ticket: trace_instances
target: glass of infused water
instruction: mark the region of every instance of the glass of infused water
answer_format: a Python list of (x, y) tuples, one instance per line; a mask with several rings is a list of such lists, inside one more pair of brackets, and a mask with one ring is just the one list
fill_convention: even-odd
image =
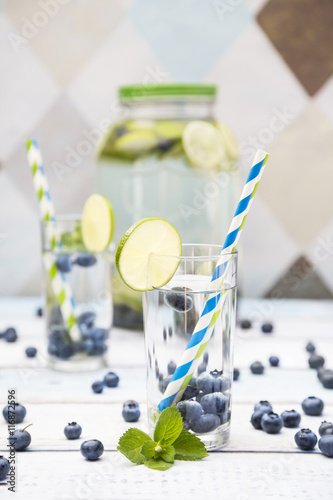
[[(199, 436), (208, 450), (219, 449), (227, 443), (230, 431), (232, 382), (233, 378), (233, 338), (235, 322), (237, 274), (237, 252), (229, 253), (224, 278), (221, 282), (212, 282), (212, 276), (221, 256), (222, 247), (217, 245), (183, 244), (181, 257), (150, 253), (147, 271), (156, 274), (156, 269), (163, 271), (163, 267), (176, 270), (171, 280), (164, 285), (145, 292), (143, 298), (144, 321), (147, 367), (148, 414), (150, 426), (154, 426), (162, 409), (175, 403), (183, 418), (184, 428)], [(198, 322), (205, 307), (214, 308), (215, 300), (218, 305), (219, 313), (209, 315), (210, 332), (198, 331)]]
[[(69, 215), (48, 221), (42, 221), (42, 252), (43, 260), (50, 259), (53, 264), (48, 270), (43, 265), (43, 278), (45, 298), (48, 353), (50, 366), (54, 369), (68, 371), (76, 371), (95, 370), (106, 364), (106, 358), (109, 334), (112, 323), (112, 304), (111, 277), (112, 262), (114, 254), (111, 243), (105, 250), (92, 252), (87, 249), (82, 238), (82, 217)], [(62, 281), (64, 290), (68, 291), (75, 321), (75, 330), (70, 331), (64, 317), (64, 310), (63, 297), (57, 293), (53, 281), (55, 275)]]

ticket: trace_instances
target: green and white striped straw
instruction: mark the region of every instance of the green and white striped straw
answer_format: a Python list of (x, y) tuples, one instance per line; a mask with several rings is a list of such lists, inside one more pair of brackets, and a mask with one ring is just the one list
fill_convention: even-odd
[[(47, 179), (44, 171), (41, 153), (35, 139), (27, 139), (26, 142), (28, 161), (32, 174), (34, 187), (36, 192), (40, 211), (41, 220), (45, 222), (50, 222), (48, 232), (48, 236), (51, 249), (61, 248), (61, 243), (56, 231), (56, 220), (54, 207), (50, 195)], [(80, 333), (76, 323), (74, 311), (75, 305), (71, 288), (64, 274), (58, 270), (54, 256), (51, 252), (42, 252), (43, 262), (48, 274), (51, 283), (52, 289), (59, 305), (64, 321), (69, 331), (70, 336), (73, 341), (80, 339)]]

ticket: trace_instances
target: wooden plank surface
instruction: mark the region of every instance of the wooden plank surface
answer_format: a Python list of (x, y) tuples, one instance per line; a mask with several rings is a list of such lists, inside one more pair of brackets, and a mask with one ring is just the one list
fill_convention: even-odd
[[(306, 302), (296, 301), (277, 304), (269, 314), (276, 328), (273, 335), (264, 335), (260, 330), (260, 320), (255, 321), (252, 329), (248, 331), (237, 329), (235, 340), (235, 363), (241, 370), (240, 380), (233, 385), (232, 428), (230, 442), (224, 451), (211, 453), (208, 459), (197, 463), (177, 463), (170, 471), (160, 472), (133, 466), (115, 450), (120, 436), (129, 426), (121, 416), (122, 402), (133, 398), (139, 401), (142, 414), (137, 426), (147, 432), (146, 410), (144, 341), (142, 333), (114, 329), (110, 341), (109, 367), (92, 373), (69, 374), (49, 370), (46, 365), (44, 320), (33, 316), (36, 301), (6, 301), (0, 305), (0, 330), (8, 326), (16, 326), (20, 337), (16, 344), (0, 343), (0, 405), (4, 407), (8, 387), (17, 389), (17, 399), (27, 407), (26, 424), (31, 423), (32, 444), (29, 451), (18, 453), (18, 491), (14, 499), (119, 499), (201, 498), (210, 495), (231, 500), (284, 499), (298, 498), (315, 500), (332, 498), (331, 478), (333, 461), (323, 456), (317, 448), (311, 453), (300, 452), (294, 444), (294, 430), (284, 428), (280, 434), (273, 436), (253, 429), (249, 421), (254, 403), (261, 399), (269, 399), (278, 413), (293, 408), (302, 413), (301, 427), (309, 427), (316, 432), (322, 420), (333, 420), (333, 390), (324, 389), (316, 377), (316, 372), (308, 368), (305, 344), (310, 339), (316, 344), (318, 352), (324, 354), (328, 367), (333, 367), (333, 304), (325, 302)], [(101, 460), (93, 464), (85, 461), (79, 451), (80, 442), (91, 437), (103, 441), (106, 451)], [(92, 394), (91, 383), (103, 377), (110, 368), (120, 374), (119, 388), (106, 390), (100, 395)], [(316, 395), (324, 400), (325, 408), (322, 417), (309, 417), (301, 412), (301, 400), (310, 395)], [(67, 422), (77, 420), (83, 427), (82, 439), (68, 442), (62, 431)], [(271, 302), (242, 301), (239, 315), (248, 316), (259, 307), (271, 310)], [(264, 376), (256, 376), (250, 373), (249, 366), (254, 360), (260, 360), (267, 366)], [(0, 420), (0, 451), (6, 450), (7, 427), (5, 421)], [(39, 351), (38, 359), (29, 360), (23, 352), (28, 345), (35, 345)], [(268, 368), (268, 356), (275, 354), (281, 358), (281, 368)], [(12, 498), (5, 486), (0, 484), (0, 498)]]

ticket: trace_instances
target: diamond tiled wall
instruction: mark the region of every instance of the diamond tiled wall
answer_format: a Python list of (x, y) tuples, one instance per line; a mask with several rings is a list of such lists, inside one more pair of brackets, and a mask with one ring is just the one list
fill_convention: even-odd
[[(40, 268), (37, 206), (26, 161), (23, 140), (27, 135), (35, 135), (40, 143), (57, 213), (80, 212), (85, 198), (95, 190), (96, 165), (92, 148), (76, 159), (70, 156), (88, 131), (98, 128), (102, 120), (115, 120), (118, 107), (116, 87), (124, 83), (141, 83), (148, 75), (167, 81), (200, 81), (217, 83), (220, 90), (215, 113), (232, 127), (241, 144), (244, 169), (256, 147), (267, 149), (272, 155), (243, 236), (243, 294), (251, 296), (269, 296), (327, 298), (333, 295), (333, 55), (333, 3), (329, 0), (206, 0), (99, 0), (2, 0), (0, 4), (0, 111), (0, 220), (0, 294), (37, 294), (40, 290)], [(72, 160), (71, 174), (62, 178), (54, 165), (65, 163), (66, 156)]]

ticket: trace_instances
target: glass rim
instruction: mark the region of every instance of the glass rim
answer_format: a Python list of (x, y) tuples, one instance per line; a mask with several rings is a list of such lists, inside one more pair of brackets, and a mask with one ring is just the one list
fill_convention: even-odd
[(40, 222), (44, 225), (48, 225), (51, 224), (53, 225), (58, 223), (59, 222), (81, 222), (82, 220), (82, 214), (60, 214), (53, 218), (55, 219), (51, 219), (45, 220), (47, 219), (40, 218)]
[[(178, 255), (162, 254), (155, 252), (150, 252), (148, 259), (152, 256), (164, 258), (172, 258), (180, 260), (194, 260), (211, 259), (209, 260), (218, 259), (221, 257), (221, 253), (223, 246), (215, 244), (205, 244), (195, 243), (193, 244), (187, 243), (182, 244), (182, 250), (184, 247), (189, 248), (215, 248), (220, 250), (215, 254), (193, 255), (183, 255), (183, 252), (180, 256)], [(233, 257), (238, 256), (238, 250), (233, 250), (235, 251), (228, 252), (222, 255)]]

